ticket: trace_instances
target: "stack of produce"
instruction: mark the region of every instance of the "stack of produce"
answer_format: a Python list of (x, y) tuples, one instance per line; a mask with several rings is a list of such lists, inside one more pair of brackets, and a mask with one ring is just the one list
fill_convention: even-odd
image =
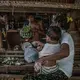
[(2, 64), (9, 65), (21, 65), (25, 63), (21, 61), (20, 62), (19, 58), (11, 57), (6, 57), (8, 58), (4, 58), (4, 61), (3, 59)]

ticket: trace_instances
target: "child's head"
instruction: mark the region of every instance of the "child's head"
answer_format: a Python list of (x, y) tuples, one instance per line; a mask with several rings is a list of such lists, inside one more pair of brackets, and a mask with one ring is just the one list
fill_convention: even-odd
[(46, 37), (46, 41), (48, 42), (55, 41), (59, 41), (61, 37), (61, 31), (59, 27), (55, 26), (50, 26), (47, 32)]

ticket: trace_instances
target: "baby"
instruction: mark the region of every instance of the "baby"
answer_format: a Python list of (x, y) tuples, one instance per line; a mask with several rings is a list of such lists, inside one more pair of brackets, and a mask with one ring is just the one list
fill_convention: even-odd
[[(46, 56), (51, 55), (55, 53), (60, 51), (60, 43), (59, 43), (61, 36), (61, 31), (59, 27), (55, 26), (50, 26), (50, 27), (47, 32), (46, 37), (46, 45), (45, 43), (43, 48), (39, 53), (39, 58)], [(52, 73), (58, 70), (58, 66), (55, 61), (55, 65), (52, 61), (48, 63), (46, 64), (48, 65), (41, 65), (41, 63), (37, 61), (38, 62), (35, 62), (34, 68), (36, 72), (39, 72), (41, 74), (45, 74)]]

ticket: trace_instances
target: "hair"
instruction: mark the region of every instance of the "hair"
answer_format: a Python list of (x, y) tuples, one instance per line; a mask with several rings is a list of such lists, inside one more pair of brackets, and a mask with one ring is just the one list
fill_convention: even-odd
[(62, 29), (67, 31), (69, 29), (70, 23), (71, 22), (67, 22), (67, 14), (61, 14), (57, 16), (55, 20), (57, 22), (61, 24), (61, 26), (60, 26)]
[(50, 26), (47, 32), (47, 35), (52, 39), (50, 40), (54, 40), (59, 41), (61, 37), (61, 31), (59, 27), (57, 26)]

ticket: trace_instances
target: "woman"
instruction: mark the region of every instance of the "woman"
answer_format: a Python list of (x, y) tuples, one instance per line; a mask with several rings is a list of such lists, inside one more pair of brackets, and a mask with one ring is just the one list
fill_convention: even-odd
[[(34, 80), (38, 80), (40, 77), (40, 80), (68, 80), (68, 77), (69, 79), (72, 75), (73, 66), (74, 60), (74, 43), (72, 38), (68, 32), (67, 31), (69, 27), (69, 24), (71, 23), (67, 22), (67, 18), (66, 15), (61, 15), (57, 17), (56, 20), (57, 22), (58, 20), (59, 26), (60, 27), (62, 31), (61, 46), (60, 53), (59, 51), (56, 55), (56, 53), (48, 56), (47, 57), (43, 57), (38, 60), (38, 62), (40, 62), (44, 65), (48, 64), (47, 63), (48, 61), (48, 63), (52, 61), (54, 64), (56, 61), (59, 67), (59, 70), (52, 74), (44, 75), (41, 74), (35, 77), (38, 77)], [(47, 79), (42, 79), (44, 78), (41, 76), (43, 76)]]

